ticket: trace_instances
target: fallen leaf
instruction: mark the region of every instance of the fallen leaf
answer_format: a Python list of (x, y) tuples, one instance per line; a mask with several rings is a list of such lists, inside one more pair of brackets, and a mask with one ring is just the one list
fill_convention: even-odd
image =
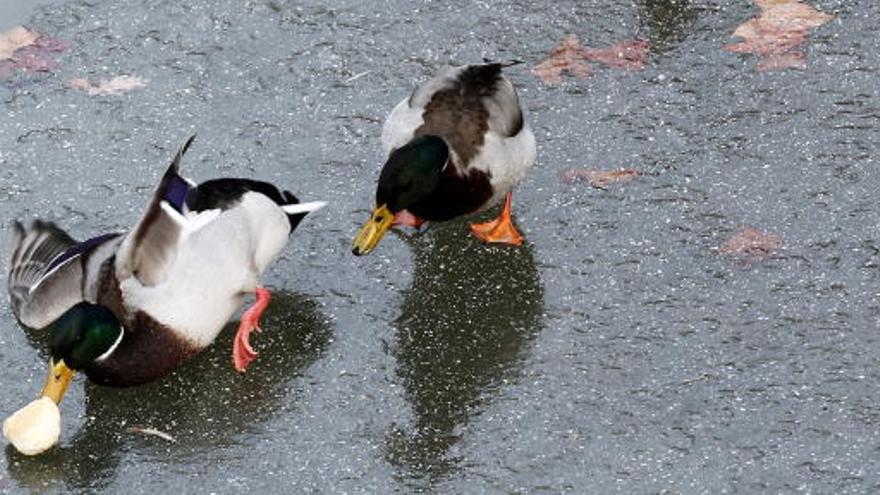
[(60, 39), (44, 35), (39, 35), (39, 36), (33, 45), (48, 52), (61, 52), (67, 50), (71, 46), (69, 42), (64, 41)]
[(33, 45), (17, 50), (14, 55), (14, 65), (15, 69), (36, 72), (46, 72), (57, 68), (59, 64), (54, 58), (46, 56), (46, 51), (35, 45)]
[(583, 47), (577, 35), (572, 34), (565, 37), (559, 45), (552, 49), (548, 55), (548, 59), (532, 68), (532, 72), (544, 82), (549, 85), (557, 85), (562, 83), (564, 72), (584, 79), (590, 77), (593, 73), (593, 69), (587, 61), (594, 61), (615, 69), (638, 70), (644, 68), (644, 61), (650, 45), (646, 40), (632, 40), (622, 41), (609, 48), (602, 49)]
[(802, 48), (806, 41), (810, 30), (829, 22), (834, 16), (822, 12), (797, 0), (753, 0), (761, 10), (760, 15), (742, 24), (733, 32), (731, 36), (742, 38), (741, 42), (722, 46), (724, 50), (740, 53), (752, 53), (762, 57), (756, 68), (759, 71), (806, 67), (805, 55)]
[(607, 170), (591, 169), (570, 169), (561, 174), (562, 180), (569, 183), (574, 182), (583, 181), (587, 182), (593, 186), (601, 188), (610, 183), (619, 182), (626, 182), (635, 179), (639, 174), (636, 170), (630, 169)]
[(33, 44), (38, 37), (38, 34), (21, 26), (17, 26), (0, 34), (0, 60), (6, 60), (10, 59), (15, 51)]
[(578, 35), (572, 34), (565, 37), (559, 45), (550, 51), (548, 59), (532, 68), (532, 72), (546, 83), (552, 85), (561, 84), (563, 72), (568, 72), (577, 77), (586, 78), (592, 75), (592, 67), (585, 62), (586, 58), (585, 50), (581, 45)]
[(716, 254), (738, 254), (743, 255), (753, 261), (759, 261), (768, 257), (783, 247), (783, 237), (763, 232), (751, 227), (743, 227), (720, 247), (715, 250)]
[(56, 68), (58, 64), (52, 53), (60, 52), (68, 48), (68, 44), (60, 40), (34, 32), (23, 27), (18, 26), (0, 34), (0, 79), (5, 79), (17, 70), (36, 72), (45, 72)]
[(650, 47), (650, 43), (644, 40), (624, 40), (609, 48), (601, 49), (590, 48), (586, 49), (585, 53), (588, 59), (592, 61), (601, 63), (611, 68), (627, 70), (642, 70), (645, 66), (645, 60)]
[(119, 95), (132, 90), (142, 88), (146, 86), (147, 80), (136, 76), (122, 75), (106, 80), (101, 80), (98, 84), (94, 84), (85, 79), (79, 78), (70, 80), (68, 84), (71, 88), (84, 91), (93, 96), (98, 95)]

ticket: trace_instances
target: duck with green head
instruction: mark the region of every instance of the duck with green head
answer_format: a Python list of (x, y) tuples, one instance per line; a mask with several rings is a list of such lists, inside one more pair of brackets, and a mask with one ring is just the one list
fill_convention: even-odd
[(511, 192), (534, 164), (536, 156), (535, 138), (523, 115), (515, 88), (502, 74), (504, 64), (488, 63), (451, 68), (424, 83), (394, 108), (383, 127), (382, 142), (388, 155), (379, 177), (375, 208), (353, 241), (353, 254), (363, 255), (372, 251), (391, 226), (405, 225), (418, 227), (426, 221), (442, 221), (483, 211), (504, 200), (504, 206), (497, 220), (481, 224), (471, 224), (471, 233), (486, 243), (520, 244), (524, 241), (511, 220)]
[(49, 331), (50, 371), (42, 394), (59, 404), (75, 371), (83, 371), (93, 382), (113, 386), (137, 385), (159, 378), (210, 344), (251, 293), (257, 297), (253, 306), (243, 313), (233, 346), (233, 365), (242, 372), (256, 355), (249, 343), (249, 333), (259, 329), (259, 317), (268, 304), (269, 291), (260, 285), (261, 274), (286, 246), (289, 236), (307, 214), (323, 206), (323, 202), (300, 203), (295, 196), (268, 183), (247, 179), (218, 178), (197, 185), (179, 175), (180, 160), (192, 141), (191, 137), (177, 154), (136, 227), (126, 233), (110, 233), (79, 243), (52, 223), (38, 220), (27, 228), (15, 222), (8, 286), (13, 312), (24, 327)]

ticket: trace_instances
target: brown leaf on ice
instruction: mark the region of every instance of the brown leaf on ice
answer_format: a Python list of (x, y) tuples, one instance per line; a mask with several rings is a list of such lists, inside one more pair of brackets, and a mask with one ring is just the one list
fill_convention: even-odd
[(93, 96), (98, 95), (119, 95), (133, 90), (142, 88), (146, 86), (147, 80), (139, 77), (126, 75), (121, 75), (108, 80), (101, 80), (98, 84), (94, 84), (87, 80), (79, 78), (71, 80), (68, 84), (71, 88), (84, 91)]
[(766, 233), (750, 227), (743, 227), (720, 247), (715, 250), (715, 254), (736, 254), (743, 255), (752, 261), (759, 261), (768, 257), (783, 247), (783, 238), (777, 235)]
[(38, 37), (37, 33), (29, 30), (21, 26), (17, 26), (0, 34), (0, 60), (7, 60), (13, 57), (14, 52), (20, 49), (34, 44)]
[(544, 82), (549, 85), (557, 85), (562, 83), (564, 72), (580, 78), (587, 78), (592, 75), (593, 69), (587, 61), (599, 62), (609, 67), (618, 69), (637, 70), (644, 68), (644, 61), (649, 48), (649, 42), (641, 40), (634, 40), (622, 41), (609, 48), (601, 49), (583, 47), (577, 35), (572, 34), (565, 37), (560, 44), (550, 51), (548, 59), (532, 68), (532, 72)]
[(50, 71), (59, 65), (52, 54), (56, 52), (60, 52), (68, 48), (68, 44), (56, 39), (35, 32), (19, 26), (0, 34), (0, 79), (6, 78), (17, 70), (36, 72)]
[(586, 57), (585, 50), (581, 45), (578, 35), (572, 34), (565, 37), (559, 45), (550, 51), (548, 59), (532, 68), (532, 72), (547, 84), (554, 85), (562, 83), (562, 73), (567, 72), (577, 77), (586, 78), (592, 75), (592, 68), (585, 61)]
[(760, 71), (806, 67), (805, 56), (802, 46), (806, 41), (810, 30), (830, 21), (835, 18), (797, 0), (754, 0), (761, 12), (759, 16), (742, 24), (731, 35), (742, 38), (741, 42), (722, 46), (724, 50), (740, 53), (753, 53), (762, 57), (756, 68)]
[(589, 48), (584, 51), (589, 60), (603, 64), (611, 68), (627, 70), (642, 70), (645, 66), (645, 60), (650, 47), (650, 42), (643, 40), (624, 40), (611, 47), (603, 49)]
[(571, 183), (576, 182), (586, 182), (595, 187), (602, 188), (611, 183), (618, 182), (626, 182), (635, 179), (639, 174), (636, 170), (630, 169), (607, 170), (589, 169), (570, 169), (560, 174), (563, 181)]
[(33, 72), (48, 72), (58, 67), (58, 62), (52, 57), (47, 56), (46, 51), (39, 47), (34, 45), (19, 50), (15, 52), (14, 57), (15, 68), (21, 70)]

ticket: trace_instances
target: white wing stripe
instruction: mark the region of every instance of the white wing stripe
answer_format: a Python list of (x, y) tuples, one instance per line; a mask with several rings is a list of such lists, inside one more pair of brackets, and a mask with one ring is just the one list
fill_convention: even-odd
[(312, 201), (312, 202), (293, 204), (289, 205), (285, 205), (281, 207), (284, 212), (288, 214), (294, 214), (312, 212), (320, 209), (324, 207), (327, 203), (323, 201)]
[(120, 328), (119, 335), (113, 345), (104, 353), (96, 358), (95, 359), (96, 362), (101, 362), (107, 359), (117, 348), (121, 342), (125, 333), (124, 329)]

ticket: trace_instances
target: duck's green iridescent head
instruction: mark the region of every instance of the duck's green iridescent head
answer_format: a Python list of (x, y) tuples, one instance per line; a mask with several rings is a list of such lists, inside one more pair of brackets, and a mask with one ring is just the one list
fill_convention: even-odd
[(49, 348), (52, 358), (50, 365), (50, 373), (42, 394), (51, 398), (58, 404), (61, 400), (75, 371), (83, 369), (109, 356), (121, 342), (123, 335), (122, 325), (111, 311), (104, 306), (81, 302), (71, 308), (47, 327), (49, 342)]
[(391, 226), (395, 214), (410, 208), (429, 196), (437, 188), (450, 155), (449, 149), (445, 141), (439, 136), (426, 135), (417, 137), (390, 154), (381, 172), (376, 193), (376, 206), (369, 219), (360, 230), (353, 243), (353, 254), (364, 255), (371, 251)]
[(49, 345), (52, 357), (56, 362), (62, 360), (72, 369), (81, 370), (110, 352), (122, 337), (122, 328), (120, 323), (111, 311), (104, 306), (81, 302), (71, 308), (48, 327), (49, 333)]
[(381, 172), (376, 193), (376, 202), (378, 206), (385, 205), (393, 213), (409, 208), (433, 192), (440, 180), (443, 169), (449, 159), (449, 150), (444, 140), (436, 136), (419, 136), (390, 154)]

